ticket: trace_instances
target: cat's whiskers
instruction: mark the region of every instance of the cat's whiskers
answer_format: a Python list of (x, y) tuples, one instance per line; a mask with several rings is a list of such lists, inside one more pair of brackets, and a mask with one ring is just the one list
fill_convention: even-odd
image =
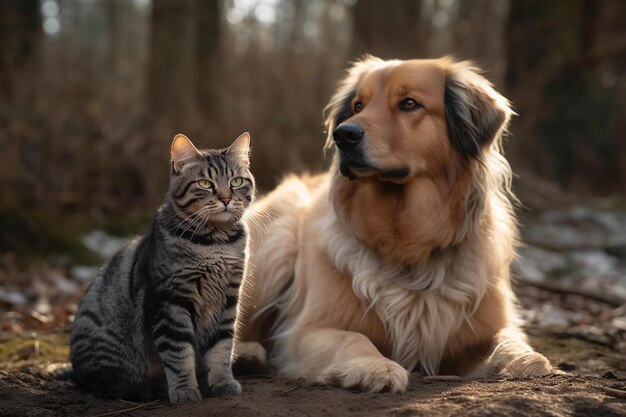
[(188, 223), (188, 220), (193, 218), (198, 215), (198, 212), (187, 215), (183, 212), (177, 209), (172, 204), (172, 210), (171, 214), (164, 219), (164, 223), (169, 225), (172, 220), (179, 217), (180, 221), (172, 228), (167, 228), (171, 233), (175, 235), (178, 230), (183, 224)]
[[(172, 215), (170, 219), (170, 221), (175, 217), (179, 217), (182, 219), (171, 229), (169, 229), (172, 235), (177, 236), (177, 233), (181, 226), (185, 225), (189, 226), (189, 219), (191, 219), (193, 223), (195, 217), (199, 214), (197, 212), (187, 217), (181, 217), (177, 214)], [(185, 233), (184, 229), (181, 234), (181, 235)]]
[[(184, 219), (179, 223), (187, 223), (187, 226), (181, 231), (180, 235), (176, 235), (176, 233), (172, 232), (173, 235), (177, 236), (183, 236), (186, 232), (190, 230), (195, 226), (196, 222), (200, 223), (204, 220), (202, 216), (211, 209), (209, 206), (205, 206), (185, 219)], [(175, 229), (178, 230), (180, 226)], [(193, 219), (190, 222), (189, 219)]]
[(209, 215), (207, 215), (202, 218), (204, 220), (202, 221), (201, 221), (194, 231), (191, 237), (191, 241), (195, 237), (198, 232), (199, 231), (204, 229), (210, 218), (210, 214), (212, 213), (209, 213)]
[(260, 230), (263, 234), (267, 234), (269, 229), (268, 228), (274, 218), (272, 215), (264, 210), (248, 210), (245, 215), (245, 221), (253, 225), (255, 229)]

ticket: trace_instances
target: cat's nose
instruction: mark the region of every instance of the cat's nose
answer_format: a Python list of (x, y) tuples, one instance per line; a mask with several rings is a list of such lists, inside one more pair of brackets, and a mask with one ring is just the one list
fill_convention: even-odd
[(228, 197), (220, 197), (219, 200), (222, 201), (225, 206), (227, 206), (231, 199)]

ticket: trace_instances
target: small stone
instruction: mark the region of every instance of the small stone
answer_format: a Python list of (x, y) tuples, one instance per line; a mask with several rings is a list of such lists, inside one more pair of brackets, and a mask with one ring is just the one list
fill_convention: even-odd
[(561, 370), (567, 372), (573, 371), (577, 369), (577, 366), (573, 364), (566, 362), (562, 362), (557, 365), (557, 367)]
[(39, 356), (40, 351), (39, 350), (39, 343), (36, 339), (33, 343), (21, 348), (16, 352), (17, 360), (27, 360)]
[(623, 317), (614, 317), (611, 321), (611, 325), (616, 328), (626, 331), (626, 317), (622, 316)]
[(618, 378), (617, 377), (612, 371), (606, 371), (602, 376), (603, 379), (609, 379), (613, 380)]

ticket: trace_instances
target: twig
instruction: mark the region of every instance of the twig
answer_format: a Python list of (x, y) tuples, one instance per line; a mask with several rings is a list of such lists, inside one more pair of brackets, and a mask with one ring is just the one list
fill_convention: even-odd
[(622, 305), (626, 304), (626, 300), (619, 297), (608, 295), (599, 294), (592, 291), (575, 289), (556, 283), (551, 283), (531, 281), (521, 278), (517, 278), (515, 281), (516, 284), (534, 287), (540, 289), (558, 294), (567, 295), (573, 295), (582, 297), (603, 303), (615, 308), (619, 307)]
[(243, 374), (241, 375), (235, 375), (240, 379), (256, 379), (254, 378), (263, 379), (271, 379), (274, 377), (270, 374)]
[(616, 389), (605, 387), (603, 387), (602, 390), (605, 394), (618, 398), (626, 398), (626, 391), (624, 390)]
[(152, 405), (153, 405), (159, 401), (160, 400), (156, 400), (149, 403), (145, 403), (132, 407), (115, 411), (102, 414), (98, 414), (91, 417), (97, 417), (114, 416), (139, 409), (142, 408)]
[(302, 388), (302, 385), (299, 385), (285, 391), (280, 392), (279, 395), (284, 395), (292, 392), (298, 389)]
[[(604, 341), (582, 333), (577, 332), (555, 331), (549, 331), (548, 334), (551, 338), (552, 337), (559, 339), (576, 339), (602, 346), (606, 347), (614, 351), (618, 350), (615, 345), (612, 341)], [(545, 335), (545, 331), (536, 331), (538, 330), (531, 327), (527, 327), (526, 331), (529, 335), (536, 336), (540, 337)]]
[(119, 401), (130, 405), (138, 405), (142, 403), (139, 403), (135, 402), (122, 399), (119, 399)]
[(427, 376), (423, 377), (424, 382), (425, 381), (439, 381), (456, 382), (463, 381), (463, 378), (459, 376), (455, 375), (435, 375), (433, 376)]

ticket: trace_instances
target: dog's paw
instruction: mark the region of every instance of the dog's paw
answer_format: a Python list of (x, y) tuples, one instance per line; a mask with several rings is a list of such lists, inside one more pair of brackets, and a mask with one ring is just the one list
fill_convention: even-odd
[(259, 342), (243, 342), (245, 343), (238, 344), (236, 350), (236, 356), (233, 363), (233, 371), (236, 375), (253, 374), (261, 374), (267, 371), (267, 356), (265, 348)]
[(253, 361), (258, 363), (262, 365), (266, 365), (267, 358), (266, 350), (260, 343), (256, 342), (243, 342), (237, 346), (236, 355), (236, 361)]
[(242, 388), (239, 382), (233, 379), (232, 380), (221, 382), (215, 385), (210, 388), (212, 396), (219, 396), (238, 395), (242, 393)]
[(518, 378), (521, 377), (535, 377), (547, 375), (560, 372), (552, 367), (549, 361), (542, 355), (536, 352), (527, 352), (515, 357), (515, 358), (503, 367), (498, 373), (499, 376)]
[(380, 392), (384, 391), (397, 392), (403, 392), (407, 389), (409, 378), (409, 374), (404, 368), (394, 361), (385, 358), (367, 359), (360, 358), (349, 361), (343, 365), (341, 372), (333, 373), (327, 378), (326, 382), (332, 385), (338, 385), (345, 388), (354, 388), (369, 392)]
[(195, 402), (203, 400), (201, 394), (197, 387), (186, 387), (173, 391), (169, 391), (168, 396), (172, 404), (180, 404), (186, 402)]

